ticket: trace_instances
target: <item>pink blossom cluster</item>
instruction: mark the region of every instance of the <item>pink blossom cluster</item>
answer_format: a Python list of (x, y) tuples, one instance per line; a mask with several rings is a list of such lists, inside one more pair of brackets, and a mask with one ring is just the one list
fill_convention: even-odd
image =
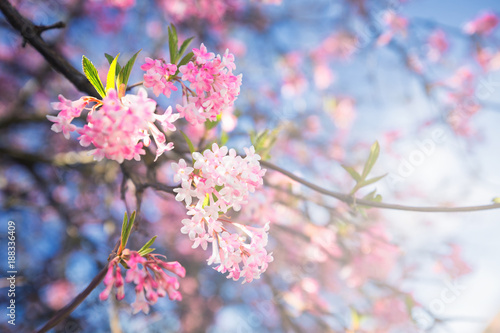
[(202, 19), (214, 24), (220, 23), (222, 19), (227, 13), (236, 11), (241, 6), (240, 1), (236, 0), (157, 0), (158, 3), (169, 16), (176, 22), (182, 22), (191, 19), (199, 20)]
[(70, 132), (76, 131), (77, 127), (70, 122), (72, 122), (74, 118), (80, 117), (83, 110), (87, 105), (90, 102), (84, 98), (80, 98), (80, 99), (76, 101), (72, 101), (67, 99), (63, 96), (59, 94), (59, 102), (55, 102), (51, 104), (53, 109), (60, 111), (57, 116), (47, 115), (48, 120), (54, 123), (51, 127), (51, 130), (57, 133), (62, 132), (65, 138), (69, 140)]
[(447, 116), (447, 120), (456, 134), (463, 136), (471, 136), (475, 134), (475, 131), (472, 126), (472, 118), (481, 108), (481, 104), (479, 104), (476, 94), (475, 84), (477, 79), (475, 74), (468, 67), (460, 67), (452, 77), (444, 83), (454, 90), (448, 93), (448, 103), (450, 106), (450, 111)]
[(359, 46), (360, 42), (358, 37), (352, 33), (347, 31), (339, 31), (327, 37), (313, 52), (313, 56), (316, 61), (322, 62), (326, 62), (332, 59), (350, 59), (357, 50)]
[[(159, 297), (164, 297), (167, 295), (172, 300), (182, 300), (182, 294), (178, 291), (179, 283), (176, 277), (167, 274), (165, 270), (175, 274), (181, 277), (185, 277), (185, 268), (181, 266), (178, 262), (167, 262), (159, 258), (162, 255), (154, 254), (148, 254), (142, 257), (138, 252), (125, 249), (120, 257), (114, 258), (109, 264), (108, 270), (104, 279), (104, 283), (106, 287), (99, 295), (100, 300), (105, 300), (108, 298), (113, 286), (117, 289), (116, 298), (121, 301), (125, 296), (124, 289), (124, 282), (135, 284), (136, 300), (132, 305), (134, 314), (142, 311), (147, 314), (149, 311), (149, 306), (155, 304)], [(124, 279), (119, 265), (120, 261), (124, 261), (129, 268)]]
[(217, 55), (216, 57), (213, 52), (208, 52), (204, 44), (201, 44), (200, 49), (193, 49), (195, 60), (179, 68), (182, 75), (182, 80), (189, 81), (189, 94), (184, 94), (184, 105), (177, 105), (177, 109), (181, 115), (189, 122), (194, 125), (205, 122), (206, 120), (215, 121), (218, 115), (231, 107), (239, 94), (242, 80), (242, 74), (234, 75), (232, 71), (236, 68), (234, 61), (234, 55), (227, 50), (223, 56)]
[(383, 15), (383, 19), (386, 25), (388, 26), (389, 30), (380, 35), (377, 41), (377, 45), (382, 46), (387, 45), (397, 33), (405, 37), (406, 37), (408, 27), (409, 23), (408, 19), (398, 15), (394, 11), (390, 10)]
[(254, 0), (257, 2), (265, 4), (280, 5), (282, 4), (282, 0)]
[[(96, 148), (90, 152), (97, 161), (105, 157), (121, 163), (125, 160), (140, 160), (140, 155), (146, 154), (142, 146), (149, 146), (151, 140), (149, 135), (152, 135), (157, 147), (156, 154), (156, 159), (166, 151), (173, 149), (173, 142), (166, 143), (166, 137), (153, 122), (158, 121), (165, 131), (173, 131), (177, 128), (172, 123), (179, 118), (179, 114), (172, 114), (171, 106), (161, 115), (155, 114), (157, 102), (147, 97), (147, 92), (141, 87), (137, 95), (129, 94), (121, 98), (114, 89), (108, 90), (107, 94), (101, 101), (91, 97), (84, 97), (76, 101), (70, 101), (59, 95), (60, 102), (53, 103), (53, 108), (60, 111), (57, 116), (46, 116), (50, 121), (54, 122), (51, 129), (56, 132), (62, 132), (67, 139), (70, 132), (75, 131), (80, 135), (79, 139), (81, 145), (85, 147), (92, 145)], [(73, 119), (80, 116), (82, 112), (90, 103), (96, 103), (89, 111), (87, 122), (81, 129), (71, 123)]]
[[(268, 254), (265, 248), (268, 242), (269, 223), (262, 228), (254, 228), (230, 221), (224, 214), (231, 208), (236, 211), (240, 210), (242, 205), (247, 203), (248, 196), (259, 186), (263, 184), (263, 177), (265, 170), (260, 168), (260, 156), (256, 154), (253, 147), (245, 148), (246, 157), (237, 156), (235, 150), (213, 144), (212, 149), (208, 149), (203, 153), (193, 153), (194, 167), (188, 167), (183, 159), (172, 165), (175, 173), (174, 180), (181, 182), (181, 188), (175, 189), (177, 201), (184, 201), (191, 217), (182, 221), (184, 225), (180, 231), (184, 234), (188, 234), (193, 243), (193, 248), (200, 246), (206, 251), (208, 243), (212, 243), (212, 255), (208, 260), (208, 264), (220, 264), (215, 268), (221, 273), (229, 272), (228, 277), (236, 281), (243, 277), (245, 282), (250, 282), (254, 279), (258, 279), (261, 273), (265, 271), (272, 260), (272, 254)], [(225, 226), (238, 230), (241, 233), (231, 233)]]
[[(104, 0), (104, 3), (108, 6), (122, 9), (124, 10), (129, 8), (135, 6), (135, 0)], [(95, 2), (100, 2), (103, 0), (92, 0)]]
[(165, 96), (170, 97), (172, 91), (177, 91), (177, 86), (176, 88), (173, 82), (169, 81), (169, 77), (175, 74), (177, 70), (177, 66), (174, 64), (167, 63), (163, 60), (157, 59), (146, 58), (146, 63), (139, 67), (147, 73), (144, 76), (144, 86), (148, 88), (153, 87), (154, 94), (158, 97), (160, 93), (164, 94)]
[(491, 33), (495, 29), (499, 22), (499, 19), (497, 15), (491, 12), (485, 12), (472, 21), (466, 23), (464, 27), (464, 31), (468, 34), (472, 35), (473, 34), (487, 35)]
[(437, 29), (430, 35), (428, 39), (429, 49), (428, 56), (429, 60), (434, 61), (438, 61), (441, 57), (449, 48), (449, 43), (445, 32), (441, 29)]
[(436, 264), (435, 268), (438, 272), (443, 271), (450, 275), (450, 277), (455, 279), (470, 273), (472, 272), (472, 270), (468, 263), (463, 259), (462, 254), (462, 250), (460, 246), (456, 244), (450, 244), (450, 252), (447, 254), (441, 256)]

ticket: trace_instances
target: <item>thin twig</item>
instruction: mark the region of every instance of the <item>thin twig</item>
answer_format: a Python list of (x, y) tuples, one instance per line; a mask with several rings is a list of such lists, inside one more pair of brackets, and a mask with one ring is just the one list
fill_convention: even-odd
[(140, 82), (135, 83), (126, 87), (128, 88), (126, 90), (128, 91), (135, 87), (140, 86), (144, 84), (144, 81), (140, 81)]
[(42, 333), (46, 332), (57, 325), (74, 311), (79, 304), (83, 302), (86, 298), (101, 282), (104, 278), (107, 272), (108, 268), (108, 262), (103, 268), (94, 278), (83, 292), (81, 293), (70, 303), (65, 307), (57, 312), (41, 329), (36, 332), (38, 333)]
[(25, 41), (32, 45), (46, 60), (54, 69), (64, 75), (68, 80), (74, 84), (76, 88), (92, 96), (97, 97), (99, 96), (92, 85), (82, 73), (77, 70), (63, 57), (52, 47), (45, 42), (37, 32), (40, 28), (24, 17), (6, 0), (0, 0), (0, 10), (11, 25), (15, 29), (21, 34)]
[(57, 29), (61, 29), (66, 27), (66, 25), (64, 22), (60, 21), (50, 25), (37, 25), (35, 26), (37, 34), (40, 35), (44, 32), (48, 30)]
[(290, 172), (267, 161), (261, 161), (260, 163), (265, 167), (281, 173), (294, 180), (322, 194), (333, 197), (348, 204), (356, 204), (370, 207), (405, 211), (426, 212), (442, 212), (446, 213), (461, 212), (467, 212), (487, 210), (496, 209), (500, 209), (500, 204), (494, 204), (477, 206), (455, 207), (441, 207), (437, 206), (433, 207), (419, 207), (385, 203), (356, 198), (339, 192), (331, 191), (310, 182)]

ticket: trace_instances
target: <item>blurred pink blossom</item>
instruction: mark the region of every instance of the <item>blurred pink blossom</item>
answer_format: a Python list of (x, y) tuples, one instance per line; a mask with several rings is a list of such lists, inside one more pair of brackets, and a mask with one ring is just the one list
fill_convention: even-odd
[(499, 18), (495, 13), (491, 12), (485, 12), (477, 17), (477, 18), (465, 24), (464, 29), (463, 27), (465, 33), (472, 35), (472, 34), (487, 35), (493, 32), (499, 22)]

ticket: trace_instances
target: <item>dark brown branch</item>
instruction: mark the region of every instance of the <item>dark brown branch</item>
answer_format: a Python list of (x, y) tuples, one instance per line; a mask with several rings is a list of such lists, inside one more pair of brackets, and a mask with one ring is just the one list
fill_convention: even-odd
[[(69, 81), (73, 83), (77, 89), (90, 95), (95, 97), (99, 96), (94, 88), (83, 74), (74, 68), (65, 58), (60, 55), (43, 40), (40, 35), (44, 28), (41, 27), (34, 24), (29, 20), (25, 18), (6, 0), (0, 0), (0, 10), (11, 25), (15, 29), (21, 34), (25, 41), (32, 45), (46, 60), (54, 69), (66, 77)], [(46, 26), (45, 28), (49, 28), (50, 26)], [(56, 26), (58, 23), (52, 25)]]
[(61, 29), (66, 27), (66, 25), (64, 22), (60, 21), (50, 25), (37, 25), (35, 26), (37, 34), (40, 35), (44, 32), (48, 30), (57, 29)]
[(146, 188), (149, 187), (150, 187), (156, 190), (172, 194), (176, 194), (173, 190), (176, 188), (180, 187), (178, 186), (169, 186), (161, 183), (155, 182), (157, 183), (146, 183), (142, 185)]
[(494, 204), (477, 206), (459, 207), (421, 207), (409, 206), (394, 204), (390, 204), (361, 199), (356, 198), (339, 192), (331, 191), (310, 182), (290, 172), (267, 161), (261, 161), (261, 164), (265, 167), (277, 171), (298, 182), (322, 194), (333, 197), (348, 204), (354, 204), (371, 207), (396, 210), (422, 212), (446, 212), (450, 213), (455, 212), (467, 212), (487, 210), (496, 209), (500, 209), (500, 204)]

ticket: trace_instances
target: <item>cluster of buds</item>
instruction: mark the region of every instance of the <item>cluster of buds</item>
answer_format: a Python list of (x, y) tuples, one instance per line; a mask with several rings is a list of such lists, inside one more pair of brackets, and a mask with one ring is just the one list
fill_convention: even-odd
[[(262, 178), (266, 171), (260, 168), (260, 156), (256, 154), (253, 147), (245, 148), (246, 157), (237, 156), (235, 150), (213, 144), (212, 149), (208, 149), (203, 153), (193, 153), (194, 167), (188, 167), (185, 161), (181, 159), (178, 164), (174, 163), (173, 168), (175, 172), (174, 181), (181, 181), (181, 187), (174, 190), (177, 194), (176, 200), (185, 202), (188, 212), (193, 217), (183, 220), (182, 233), (187, 234), (194, 243), (193, 248), (200, 246), (204, 249), (212, 242), (212, 255), (208, 260), (208, 264), (220, 264), (216, 269), (222, 273), (229, 272), (228, 277), (237, 280), (244, 276), (244, 282), (249, 282), (260, 277), (260, 274), (266, 270), (269, 262), (273, 260), (272, 255), (267, 253), (265, 247), (268, 241), (269, 223), (262, 228), (249, 227), (229, 220), (224, 214), (231, 208), (238, 212), (246, 202), (250, 193), (263, 183)], [(233, 233), (227, 228), (235, 229), (239, 232)]]
[[(164, 297), (167, 295), (172, 300), (182, 300), (182, 294), (178, 291), (179, 283), (176, 277), (167, 274), (166, 271), (173, 273), (181, 277), (185, 277), (185, 269), (177, 262), (167, 262), (162, 259), (163, 256), (156, 254), (148, 254), (142, 255), (138, 252), (124, 249), (121, 254), (109, 262), (108, 270), (104, 279), (104, 283), (106, 287), (99, 296), (102, 301), (108, 298), (113, 286), (117, 289), (116, 296), (117, 300), (121, 300), (125, 297), (124, 286), (124, 282), (135, 284), (136, 300), (132, 305), (134, 314), (141, 311), (147, 314), (149, 311), (149, 305), (155, 304), (159, 297)], [(119, 263), (128, 269), (124, 280)]]

